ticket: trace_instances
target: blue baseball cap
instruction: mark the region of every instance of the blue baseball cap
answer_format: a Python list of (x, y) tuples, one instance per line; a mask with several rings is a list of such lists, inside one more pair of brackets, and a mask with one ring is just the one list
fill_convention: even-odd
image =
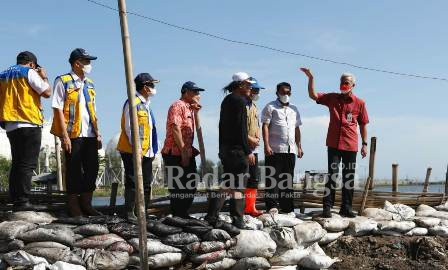
[(264, 89), (266, 88), (258, 84), (258, 82), (255, 78), (251, 77), (251, 82), (252, 80), (251, 87), (251, 88), (256, 89)]
[(140, 73), (135, 77), (134, 81), (137, 87), (143, 86), (144, 85), (148, 83), (159, 83), (159, 80), (154, 79), (149, 73)]
[(79, 59), (94, 60), (98, 59), (97, 58), (96, 56), (93, 56), (88, 53), (85, 49), (79, 48), (77, 48), (73, 50), (70, 55), (69, 61), (71, 64), (75, 61)]
[(184, 93), (187, 91), (205, 91), (205, 89), (198, 87), (195, 82), (190, 81), (188, 81), (184, 83), (181, 89), (181, 92)]

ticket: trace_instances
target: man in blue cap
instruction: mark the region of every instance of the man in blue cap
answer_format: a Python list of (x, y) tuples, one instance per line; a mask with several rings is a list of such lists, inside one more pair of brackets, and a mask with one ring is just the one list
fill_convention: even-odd
[(81, 48), (77, 48), (72, 51), (69, 58), (69, 62), (71, 66), (71, 71), (56, 78), (54, 85), (54, 93), (52, 101), (52, 105), (54, 114), (51, 133), (57, 136), (61, 139), (62, 145), (65, 151), (66, 165), (66, 173), (67, 177), (66, 186), (68, 197), (67, 205), (69, 214), (74, 217), (83, 215), (92, 216), (101, 214), (92, 207), (92, 201), (93, 193), (96, 188), (96, 181), (99, 167), (98, 154), (98, 149), (102, 149), (102, 142), (101, 135), (98, 128), (98, 120), (96, 112), (96, 95), (93, 81), (88, 76), (92, 70), (91, 61), (98, 58), (91, 55)]
[[(145, 206), (149, 207), (149, 202), (151, 187), (151, 183), (153, 179), (152, 168), (152, 162), (158, 151), (158, 145), (157, 134), (154, 116), (150, 107), (150, 98), (156, 94), (155, 84), (160, 81), (155, 79), (148, 73), (139, 73), (134, 80), (136, 87), (136, 95), (134, 99), (134, 105), (137, 111), (138, 127), (141, 143), (142, 172), (143, 178), (145, 197)], [(138, 222), (135, 213), (135, 194), (136, 186), (134, 174), (132, 141), (130, 123), (130, 119), (129, 100), (126, 100), (123, 107), (121, 122), (121, 132), (117, 146), (117, 150), (120, 152), (125, 171), (125, 199), (126, 217), (129, 222), (134, 223)]]
[(166, 128), (166, 137), (162, 151), (163, 158), (166, 170), (170, 195), (170, 204), (172, 216), (178, 216), (184, 218), (189, 218), (188, 212), (193, 202), (197, 184), (197, 171), (195, 157), (200, 153), (193, 145), (195, 126), (195, 114), (201, 109), (200, 100), (200, 92), (205, 90), (197, 86), (194, 82), (189, 81), (184, 83), (181, 89), (181, 98), (173, 103), (170, 107), (168, 112)]

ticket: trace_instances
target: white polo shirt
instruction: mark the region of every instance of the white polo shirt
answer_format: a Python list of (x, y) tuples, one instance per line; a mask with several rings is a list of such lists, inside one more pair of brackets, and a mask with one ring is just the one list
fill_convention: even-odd
[(269, 144), (274, 153), (291, 153), (296, 154), (298, 153), (295, 139), (295, 129), (302, 124), (299, 111), (296, 106), (290, 103), (289, 105), (283, 106), (278, 99), (271, 102), (266, 105), (262, 112), (262, 118), (261, 120), (263, 124), (268, 124), (269, 136)]
[[(48, 82), (44, 81), (37, 72), (33, 69), (29, 69), (28, 74), (28, 82), (33, 90), (40, 95), (49, 88), (49, 86)], [(38, 125), (30, 123), (16, 122), (6, 122), (5, 124), (5, 128), (6, 132), (9, 132), (15, 130), (19, 128), (30, 127), (41, 127)]]
[[(126, 102), (126, 104), (123, 109), (124, 116), (125, 122), (125, 131), (131, 145), (132, 145), (131, 127), (130, 122), (129, 106), (129, 102)], [(148, 111), (149, 113), (150, 109), (149, 107), (150, 101), (150, 100), (143, 97), (140, 93), (136, 92), (136, 94)], [(151, 143), (149, 147), (149, 148), (145, 155), (143, 156), (148, 157), (154, 157), (154, 154), (152, 150)], [(152, 126), (152, 120), (150, 115), (148, 115), (148, 121), (150, 126)]]
[[(85, 83), (84, 84), (85, 79), (81, 80), (73, 71), (70, 73), (75, 83), (75, 87), (80, 89), (79, 92), (80, 98), (79, 96), (80, 104), (79, 104), (81, 111), (81, 132), (79, 137), (96, 137), (92, 124), (90, 122), (90, 117), (86, 105), (83, 88)], [(58, 109), (63, 110), (66, 95), (66, 91), (62, 80), (58, 77), (55, 81), (54, 86), (52, 102), (52, 107)]]

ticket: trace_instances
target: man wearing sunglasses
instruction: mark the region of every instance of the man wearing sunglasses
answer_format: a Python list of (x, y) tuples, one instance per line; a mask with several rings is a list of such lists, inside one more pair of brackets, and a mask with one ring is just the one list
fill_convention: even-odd
[[(145, 207), (148, 208), (151, 189), (151, 183), (153, 180), (152, 163), (158, 150), (158, 145), (156, 125), (154, 116), (150, 107), (150, 98), (156, 94), (155, 84), (160, 81), (155, 79), (148, 73), (141, 73), (136, 76), (134, 80), (136, 88), (136, 95), (132, 103), (136, 107), (139, 136), (141, 143), (141, 165), (143, 178), (143, 182), (145, 197)], [(136, 184), (134, 175), (132, 139), (131, 135), (130, 112), (129, 102), (127, 99), (123, 106), (121, 122), (121, 132), (117, 146), (117, 149), (120, 153), (124, 165), (125, 173), (125, 191), (124, 195), (125, 199), (126, 218), (131, 223), (137, 223), (137, 218), (135, 214), (135, 197)]]
[(193, 202), (197, 184), (196, 178), (197, 172), (195, 157), (200, 153), (193, 145), (195, 126), (195, 114), (201, 109), (200, 100), (200, 92), (205, 90), (197, 86), (194, 82), (189, 81), (184, 83), (181, 89), (181, 98), (173, 103), (170, 107), (168, 112), (166, 128), (166, 137), (162, 151), (163, 158), (167, 176), (170, 195), (170, 203), (171, 213), (175, 216), (185, 218), (189, 217), (188, 212)]
[(367, 130), (366, 126), (369, 122), (368, 115), (365, 102), (354, 95), (353, 92), (356, 80), (354, 75), (349, 73), (342, 74), (340, 80), (340, 93), (316, 93), (314, 89), (314, 79), (311, 70), (306, 68), (300, 68), (308, 78), (308, 89), (309, 97), (314, 100), (319, 104), (328, 106), (330, 114), (330, 120), (327, 137), (326, 144), (328, 148), (328, 178), (326, 182), (323, 203), (323, 212), (322, 216), (327, 218), (331, 217), (331, 209), (334, 205), (336, 180), (339, 174), (339, 166), (342, 161), (342, 201), (340, 211), (341, 215), (347, 217), (353, 217), (357, 216), (352, 212), (352, 205), (354, 186), (354, 180), (356, 165), (356, 159), (358, 148), (358, 137), (357, 126), (359, 125), (362, 140), (361, 155), (363, 159), (367, 154)]

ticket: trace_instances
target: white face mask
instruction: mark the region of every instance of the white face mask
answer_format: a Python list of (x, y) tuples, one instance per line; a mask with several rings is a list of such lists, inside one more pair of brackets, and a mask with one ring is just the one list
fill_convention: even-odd
[(90, 64), (86, 65), (84, 65), (82, 69), (85, 75), (86, 74), (90, 74), (90, 73), (92, 69), (92, 65)]
[(351, 89), (349, 90), (341, 90), (339, 91), (343, 94), (348, 94), (353, 90)]
[(258, 101), (259, 99), (259, 94), (255, 94), (252, 96), (252, 100), (254, 101)]
[(157, 92), (156, 88), (150, 88), (149, 97), (155, 96)]
[(283, 103), (285, 104), (289, 103), (290, 97), (289, 95), (279, 95), (279, 100)]

